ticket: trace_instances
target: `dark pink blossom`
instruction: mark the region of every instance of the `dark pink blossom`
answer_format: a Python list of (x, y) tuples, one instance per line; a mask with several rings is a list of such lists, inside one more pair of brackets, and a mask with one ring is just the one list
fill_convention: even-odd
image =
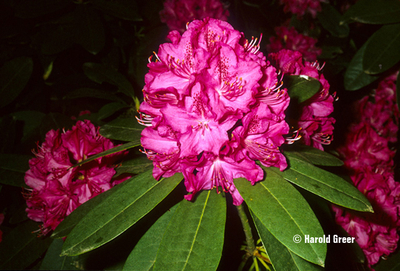
[(285, 119), (285, 111), (289, 103), (289, 98), (286, 89), (281, 89), (276, 69), (270, 64), (259, 50), (259, 39), (245, 40), (242, 34), (226, 22), (210, 18), (191, 22), (182, 36), (176, 31), (169, 32), (171, 42), (160, 45), (155, 61), (148, 64), (149, 71), (145, 77), (144, 100), (140, 107), (140, 117), (139, 122), (147, 127), (143, 130), (141, 142), (145, 152), (154, 165), (153, 176), (157, 179), (170, 176), (177, 172), (182, 172), (185, 178), (185, 185), (189, 194), (184, 198), (191, 200), (195, 194), (201, 190), (216, 188), (232, 194), (235, 206), (241, 204), (243, 200), (232, 182), (234, 178), (243, 177), (248, 179), (252, 184), (263, 179), (263, 172), (254, 160), (260, 160), (263, 165), (279, 167), (282, 171), (287, 165), (286, 160), (278, 148), (285, 142), (283, 135), (287, 134), (289, 129)]
[(112, 180), (115, 173), (113, 163), (122, 155), (120, 153), (97, 159), (79, 167), (71, 167), (75, 164), (84, 160), (90, 156), (105, 151), (115, 146), (109, 139), (103, 137), (98, 133), (98, 129), (93, 124), (87, 121), (78, 121), (74, 127), (70, 130), (62, 133), (58, 130), (50, 130), (46, 135), (45, 142), (39, 147), (35, 158), (32, 158), (29, 162), (30, 169), (25, 173), (25, 182), (30, 188), (25, 194), (27, 204), (28, 208), (26, 210), (29, 218), (35, 221), (43, 223), (41, 226), (41, 234), (45, 235), (50, 231), (55, 229), (62, 220), (81, 204), (107, 190), (123, 180)]
[(274, 36), (270, 37), (270, 43), (267, 47), (268, 52), (277, 52), (282, 49), (286, 49), (299, 52), (304, 56), (304, 60), (312, 62), (317, 60), (317, 57), (321, 54), (322, 50), (314, 45), (319, 41), (316, 39), (302, 34), (296, 31), (297, 30), (293, 27), (280, 26), (275, 28), (276, 37)]
[(280, 0), (280, 3), (284, 5), (284, 10), (285, 12), (289, 12), (293, 14), (295, 14), (300, 18), (306, 14), (307, 13), (311, 14), (312, 17), (315, 18), (317, 14), (317, 12), (321, 11), (321, 2), (327, 2), (323, 0)]
[(184, 32), (188, 23), (196, 19), (199, 20), (208, 17), (226, 21), (229, 15), (229, 11), (227, 9), (227, 5), (223, 4), (220, 0), (164, 0), (164, 9), (160, 13), (160, 17), (162, 22), (167, 24), (170, 30), (177, 30), (182, 33)]
[[(0, 213), (0, 225), (3, 223), (4, 219), (4, 214), (2, 213)], [(0, 229), (0, 243), (2, 240), (2, 235), (3, 233)]]

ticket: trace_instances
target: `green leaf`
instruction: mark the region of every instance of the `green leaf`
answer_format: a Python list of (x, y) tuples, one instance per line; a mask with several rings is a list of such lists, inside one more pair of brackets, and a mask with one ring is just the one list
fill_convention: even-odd
[(400, 22), (400, 2), (396, 0), (378, 0), (380, 1), (372, 0), (359, 0), (355, 5), (351, 6), (343, 16), (342, 23), (352, 21), (369, 24), (388, 24), (393, 23)]
[(124, 173), (139, 174), (153, 167), (153, 162), (150, 160), (144, 155), (137, 158), (125, 161), (119, 166), (116, 169), (116, 175), (114, 176), (117, 176)]
[(390, 257), (386, 257), (385, 256), (386, 260), (381, 259), (378, 263), (378, 264), (373, 266), (375, 271), (396, 271), (400, 270), (400, 252), (398, 249), (396, 252), (390, 255), (388, 256)]
[(135, 97), (134, 89), (131, 84), (123, 75), (111, 68), (97, 63), (84, 63), (83, 68), (84, 72), (91, 80), (100, 84), (106, 82), (111, 84), (117, 86), (119, 91), (130, 97)]
[(349, 28), (347, 24), (340, 24), (341, 14), (332, 6), (328, 4), (321, 3), (322, 9), (322, 11), (317, 14), (317, 17), (322, 26), (327, 30), (334, 36), (340, 38), (347, 37), (349, 33)]
[(15, 16), (26, 19), (29, 18), (33, 18), (41, 16), (57, 11), (66, 7), (72, 3), (68, 0), (39, 0), (35, 1), (27, 0), (18, 1), (18, 3), (15, 7)]
[(138, 140), (136, 141), (129, 142), (124, 144), (105, 151), (95, 155), (91, 156), (79, 163), (74, 165), (74, 167), (80, 166), (84, 164), (94, 160), (98, 158), (102, 157), (115, 153), (126, 150), (136, 147), (140, 145), (140, 141)]
[(285, 156), (294, 157), (306, 161), (315, 165), (324, 166), (343, 166), (343, 161), (336, 157), (326, 152), (309, 146), (303, 145), (292, 146), (288, 145), (289, 146), (285, 146), (284, 151)]
[(296, 76), (298, 75), (292, 75), (286, 76), (284, 78), (285, 87), (288, 89), (288, 93), (291, 99), (296, 99), (300, 103), (305, 101), (312, 97), (316, 93), (318, 92), (321, 87), (320, 82), (316, 79), (308, 76), (302, 75)]
[(400, 24), (391, 24), (389, 25), (384, 25), (370, 37), (364, 53), (363, 66), (365, 73), (370, 74), (378, 74), (383, 72), (387, 70), (397, 63), (400, 59)]
[(19, 225), (7, 234), (3, 235), (2, 241), (0, 247), (0, 270), (22, 270), (26, 268), (42, 255), (51, 243), (52, 239), (48, 238), (39, 238), (32, 232), (38, 230), (38, 224), (32, 221), (28, 221)]
[(286, 247), (276, 239), (256, 216), (252, 214), (253, 219), (258, 233), (261, 239), (266, 250), (268, 256), (275, 270), (296, 271), (320, 271), (324, 270), (322, 267), (311, 263), (301, 258), (295, 254)]
[(142, 19), (138, 12), (138, 8), (135, 1), (129, 0), (119, 0), (115, 1), (107, 0), (91, 0), (92, 4), (98, 9), (99, 9), (104, 12), (119, 18), (132, 21), (142, 21)]
[(216, 270), (222, 255), (226, 217), (226, 200), (221, 194), (217, 194), (216, 191), (209, 190), (200, 192), (194, 202), (183, 200), (171, 220), (162, 240), (159, 248), (153, 270)]
[(0, 70), (0, 108), (5, 106), (12, 102), (20, 93), (24, 89), (30, 78), (31, 74), (33, 70), (33, 62), (31, 58), (27, 57), (18, 57), (6, 62)]
[(285, 246), (296, 254), (306, 260), (324, 267), (327, 247), (325, 243), (296, 243), (292, 240), (295, 235), (306, 236), (304, 235), (317, 236), (323, 236), (324, 233), (318, 221), (310, 207), (306, 201), (296, 189), (279, 175), (272, 171), (268, 171), (266, 179), (252, 186), (248, 180), (242, 178), (234, 180), (235, 185), (249, 207), (254, 214), (269, 231)]
[(145, 271), (152, 270), (156, 259), (157, 253), (159, 249), (161, 242), (168, 226), (179, 205), (177, 204), (161, 216), (147, 231), (139, 241), (134, 248), (127, 259), (123, 268), (123, 271)]
[(4, 154), (0, 153), (0, 183), (14, 186), (19, 187), (27, 187), (24, 181), (24, 177), (26, 172), (29, 168), (28, 162), (33, 156), (26, 155), (10, 154)]
[(98, 115), (98, 119), (101, 120), (111, 116), (118, 111), (124, 108), (128, 108), (130, 106), (119, 102), (114, 102), (105, 105), (99, 110)]
[(78, 255), (94, 249), (112, 240), (121, 234), (137, 222), (148, 213), (156, 206), (181, 182), (183, 178), (182, 174), (176, 174), (171, 177), (157, 181), (153, 179), (151, 170), (147, 172), (137, 176), (122, 189), (119, 190), (108, 197), (103, 201), (94, 209), (87, 214), (75, 227), (68, 236), (63, 247), (62, 255)]
[(145, 126), (140, 125), (135, 118), (131, 117), (132, 118), (119, 118), (104, 125), (100, 129), (100, 134), (108, 138), (116, 140), (127, 141), (133, 141), (140, 142), (141, 133)]
[(287, 180), (331, 202), (344, 207), (360, 211), (369, 212), (373, 212), (372, 206), (362, 193), (355, 187), (337, 175), (321, 169), (293, 156), (289, 156), (290, 168), (282, 172), (275, 168), (264, 168), (265, 170), (274, 172), (280, 175)]
[(59, 256), (60, 253), (63, 245), (64, 241), (60, 239), (57, 239), (53, 241), (49, 247), (43, 260), (40, 267), (40, 270), (79, 270), (78, 265), (77, 267), (78, 261), (78, 257), (76, 256), (71, 257), (65, 256)]
[(125, 103), (125, 101), (112, 93), (109, 91), (102, 90), (98, 89), (86, 88), (80, 88), (69, 92), (64, 98), (64, 99), (68, 99), (89, 98), (94, 98), (108, 100), (123, 103)]
[(20, 112), (15, 112), (11, 114), (15, 120), (21, 121), (24, 122), (23, 131), (23, 136), (21, 140), (24, 142), (37, 132), (37, 130), (40, 126), (41, 123), (45, 116), (45, 114), (41, 112), (35, 111), (18, 111)]
[(103, 48), (105, 44), (105, 34), (103, 24), (99, 16), (95, 10), (90, 7), (86, 5), (78, 5), (77, 12), (77, 21), (79, 25), (78, 43), (86, 50), (90, 53), (94, 55), (98, 54)]
[(366, 47), (368, 43), (365, 43), (357, 52), (352, 59), (349, 64), (346, 70), (344, 77), (344, 86), (346, 90), (352, 91), (360, 89), (368, 85), (379, 78), (378, 76), (370, 75), (365, 73), (363, 67), (363, 61)]

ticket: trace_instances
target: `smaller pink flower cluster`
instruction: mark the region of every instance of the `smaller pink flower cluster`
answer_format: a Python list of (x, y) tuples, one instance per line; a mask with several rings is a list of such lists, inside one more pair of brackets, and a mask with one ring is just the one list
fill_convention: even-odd
[(269, 58), (280, 68), (284, 75), (299, 75), (311, 77), (317, 79), (321, 84), (320, 90), (312, 97), (306, 101), (302, 102), (299, 115), (293, 116), (288, 120), (289, 124), (296, 128), (301, 136), (304, 144), (311, 146), (318, 149), (323, 150), (323, 145), (327, 145), (330, 144), (333, 138), (333, 134), (335, 119), (330, 116), (334, 109), (333, 104), (334, 100), (334, 96), (329, 93), (330, 85), (321, 72), (321, 68), (317, 62), (312, 62), (304, 61), (301, 52), (283, 49), (278, 52), (269, 54)]
[(107, 190), (124, 180), (125, 179), (113, 180), (112, 178), (115, 173), (114, 167), (112, 165), (123, 153), (115, 154), (100, 158), (78, 167), (71, 167), (75, 164), (84, 160), (88, 157), (99, 153), (114, 147), (114, 145), (110, 140), (99, 135), (98, 130), (89, 120), (83, 121), (78, 121), (74, 127), (70, 130), (62, 133), (58, 130), (50, 130), (46, 135), (45, 142), (39, 148), (35, 158), (32, 158), (29, 162), (30, 169), (25, 173), (25, 182), (31, 188), (24, 195), (28, 206), (26, 210), (28, 217), (33, 220), (38, 222), (42, 222), (41, 229), (41, 234), (45, 235), (52, 230), (54, 230), (62, 220), (81, 204)]
[(388, 255), (396, 249), (399, 238), (397, 231), (400, 226), (400, 184), (394, 180), (393, 159), (396, 151), (391, 149), (390, 144), (396, 142), (398, 127), (399, 113), (396, 103), (396, 87), (395, 83), (396, 77), (392, 76), (380, 82), (373, 96), (366, 96), (357, 103), (358, 119), (359, 123), (352, 125), (348, 134), (345, 146), (339, 149), (340, 154), (344, 157), (345, 166), (351, 171), (351, 178), (354, 184), (368, 199), (374, 207), (375, 214), (357, 214), (344, 211), (335, 205), (333, 209), (336, 213), (336, 220), (351, 236), (356, 237), (357, 242), (363, 250), (367, 258), (369, 266), (376, 264), (382, 255)]
[(220, 0), (166, 0), (164, 3), (164, 9), (160, 13), (161, 22), (166, 23), (170, 30), (177, 30), (182, 34), (185, 30), (187, 24), (193, 20), (197, 19), (198, 20), (208, 17), (226, 21), (229, 15), (227, 8)]
[(313, 18), (315, 18), (317, 13), (317, 12), (321, 11), (321, 2), (327, 2), (323, 0), (280, 0), (280, 4), (284, 4), (284, 11), (286, 12), (290, 12), (293, 14), (297, 14), (298, 18), (303, 16), (307, 13), (310, 13)]
[(317, 58), (321, 53), (323, 51), (315, 46), (318, 40), (314, 38), (304, 35), (298, 32), (294, 27), (281, 26), (275, 28), (276, 37), (274, 36), (270, 37), (270, 43), (267, 47), (268, 52), (277, 52), (282, 49), (286, 49), (300, 52), (303, 56), (304, 60), (312, 62), (317, 60)]

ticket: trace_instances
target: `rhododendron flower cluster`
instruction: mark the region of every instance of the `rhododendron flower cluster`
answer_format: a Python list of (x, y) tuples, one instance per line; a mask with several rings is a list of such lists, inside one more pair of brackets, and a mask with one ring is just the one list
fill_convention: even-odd
[(289, 131), (284, 112), (290, 102), (286, 89), (279, 89), (278, 75), (276, 70), (259, 50), (257, 39), (245, 40), (242, 34), (226, 22), (210, 18), (197, 20), (190, 23), (186, 32), (181, 36), (178, 31), (171, 31), (168, 37), (173, 42), (160, 45), (155, 62), (148, 63), (149, 71), (145, 77), (144, 100), (140, 107), (141, 117), (138, 121), (147, 126), (143, 131), (141, 141), (144, 151), (154, 164), (153, 176), (157, 179), (170, 176), (177, 172), (183, 173), (187, 190), (190, 194), (184, 197), (190, 201), (197, 191), (215, 188), (232, 193), (234, 205), (240, 205), (243, 200), (232, 182), (234, 178), (244, 177), (253, 183), (263, 179), (263, 170), (254, 162), (258, 160), (265, 166), (275, 166), (283, 170), (287, 165), (285, 158), (278, 148), (286, 141), (283, 136)]
[(311, 77), (317, 79), (321, 84), (320, 90), (311, 98), (301, 103), (301, 111), (299, 116), (290, 116), (295, 119), (288, 120), (292, 126), (297, 128), (299, 135), (301, 135), (304, 144), (323, 150), (323, 145), (327, 145), (330, 144), (333, 138), (333, 134), (335, 119), (330, 116), (334, 109), (333, 105), (335, 94), (331, 95), (329, 91), (330, 86), (327, 80), (325, 79), (317, 62), (310, 62), (304, 61), (301, 52), (283, 49), (278, 52), (269, 54), (269, 58), (280, 68), (284, 75), (299, 75)]
[(286, 49), (300, 52), (303, 56), (304, 60), (312, 62), (317, 60), (317, 57), (321, 54), (322, 50), (314, 45), (319, 41), (317, 39), (304, 35), (298, 32), (294, 27), (281, 26), (275, 28), (276, 37), (274, 36), (270, 37), (270, 43), (267, 47), (268, 52), (277, 52), (282, 49)]
[(220, 0), (165, 0), (164, 3), (164, 9), (160, 13), (160, 17), (162, 22), (167, 24), (170, 30), (177, 30), (182, 33), (184, 32), (188, 23), (195, 19), (199, 20), (208, 17), (226, 21), (229, 15), (229, 11), (227, 10), (227, 6), (223, 4)]
[(323, 0), (280, 0), (280, 4), (284, 4), (284, 10), (285, 12), (289, 12), (293, 14), (295, 14), (299, 17), (301, 17), (308, 13), (314, 18), (316, 18), (317, 12), (321, 11), (321, 2), (327, 2)]
[(332, 207), (336, 214), (336, 220), (350, 235), (354, 237), (364, 252), (370, 266), (376, 264), (381, 256), (388, 255), (396, 249), (399, 238), (397, 231), (400, 225), (400, 201), (400, 184), (394, 180), (393, 159), (396, 152), (390, 148), (390, 144), (396, 141), (398, 128), (399, 114), (395, 99), (396, 88), (395, 84), (396, 76), (391, 76), (380, 82), (374, 94), (374, 102), (370, 101), (371, 97), (367, 96), (357, 103), (357, 111), (361, 113), (358, 117), (358, 123), (351, 126), (347, 137), (346, 144), (338, 150), (344, 158), (345, 165), (351, 172), (350, 177), (357, 188), (368, 198), (375, 210), (375, 214), (356, 214), (345, 212), (338, 207)]
[(121, 157), (122, 153), (119, 153), (100, 158), (77, 167), (71, 167), (75, 164), (84, 160), (89, 156), (94, 155), (114, 147), (114, 145), (110, 140), (98, 134), (98, 129), (89, 120), (79, 121), (70, 130), (62, 133), (58, 130), (50, 130), (46, 135), (45, 142), (39, 147), (35, 158), (32, 158), (29, 162), (30, 169), (25, 173), (25, 183), (30, 187), (25, 194), (27, 205), (26, 211), (29, 218), (35, 221), (43, 223), (41, 226), (41, 233), (45, 235), (52, 230), (54, 230), (62, 220), (81, 204), (107, 190), (124, 180), (124, 179), (112, 180), (115, 173), (113, 163)]

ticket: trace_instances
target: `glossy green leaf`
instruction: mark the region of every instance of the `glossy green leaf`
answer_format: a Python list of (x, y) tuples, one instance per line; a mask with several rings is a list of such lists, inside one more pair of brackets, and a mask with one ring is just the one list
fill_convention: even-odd
[(341, 17), (342, 17), (340, 13), (332, 6), (328, 4), (321, 3), (322, 8), (321, 12), (317, 13), (317, 17), (322, 26), (332, 34), (333, 36), (342, 38), (343, 37), (347, 37), (349, 34), (349, 28), (347, 24), (340, 24)]
[(381, 259), (378, 263), (378, 264), (373, 266), (374, 270), (377, 271), (396, 271), (400, 270), (400, 251), (398, 250), (396, 250), (396, 252), (392, 254), (389, 255), (385, 260)]
[(362, 23), (373, 24), (388, 24), (393, 23), (400, 22), (400, 2), (396, 0), (378, 0), (380, 1), (372, 0), (358, 0), (357, 3), (350, 7), (344, 15), (343, 14), (342, 22), (346, 22), (353, 21)]
[(179, 205), (177, 204), (161, 216), (147, 231), (142, 237), (136, 245), (132, 251), (127, 259), (123, 268), (123, 271), (146, 271), (153, 270), (154, 263), (162, 240), (167, 228)]
[(94, 98), (113, 101), (123, 103), (125, 103), (125, 101), (112, 93), (109, 91), (102, 90), (98, 89), (86, 88), (81, 88), (68, 92), (68, 94), (63, 98), (65, 99), (69, 99), (90, 98)]
[(124, 173), (139, 174), (153, 167), (153, 163), (152, 161), (148, 159), (146, 155), (143, 155), (143, 156), (133, 159), (125, 161), (120, 165), (116, 168), (116, 176), (117, 176)]
[(129, 81), (121, 74), (113, 69), (102, 64), (94, 63), (85, 63), (83, 66), (84, 73), (92, 80), (95, 82), (100, 83), (106, 82), (111, 84), (117, 86), (119, 91), (125, 94), (130, 97), (135, 97), (134, 89)]
[(35, 1), (27, 0), (17, 1), (19, 2), (15, 6), (15, 16), (22, 18), (33, 18), (45, 15), (56, 11), (64, 8), (71, 4), (71, 1), (67, 0), (39, 0)]
[(55, 239), (51, 244), (49, 247), (43, 260), (40, 267), (40, 270), (79, 270), (78, 265), (79, 264), (78, 260), (79, 260), (77, 256), (70, 257), (66, 256), (60, 256), (61, 251), (64, 241), (61, 239)]
[(364, 71), (368, 74), (378, 74), (383, 72), (387, 70), (400, 61), (400, 24), (391, 24), (383, 26), (371, 36), (366, 47), (363, 60), (363, 67)]
[[(311, 263), (301, 258), (295, 254), (291, 251), (274, 237), (257, 217), (253, 213), (252, 215), (253, 219), (258, 233), (261, 239), (266, 250), (268, 256), (275, 270), (296, 271), (320, 271), (324, 270), (322, 267)], [(304, 238), (302, 238), (302, 242), (304, 242)]]
[(99, 111), (98, 114), (98, 119), (101, 120), (111, 116), (118, 111), (124, 108), (128, 108), (129, 106), (125, 104), (118, 102), (115, 102), (104, 105)]
[(35, 111), (18, 111), (20, 112), (15, 112), (11, 114), (15, 120), (24, 122), (23, 131), (23, 136), (21, 140), (24, 142), (25, 141), (30, 138), (33, 134), (37, 133), (37, 129), (39, 128), (41, 123), (45, 116), (45, 114), (41, 112)]
[(366, 198), (354, 185), (349, 183), (337, 175), (321, 169), (294, 156), (289, 156), (288, 158), (290, 166), (291, 167), (282, 172), (275, 168), (264, 168), (268, 172), (272, 171), (280, 175), (289, 181), (333, 203), (351, 209), (367, 212), (373, 212), (372, 206)]
[(308, 146), (304, 145), (300, 145), (294, 146), (288, 145), (284, 150), (284, 155), (290, 157), (294, 157), (316, 165), (323, 166), (343, 166), (343, 161), (327, 152)]
[(132, 21), (142, 21), (142, 19), (138, 12), (138, 8), (135, 1), (127, 0), (119, 0), (115, 1), (107, 0), (91, 0), (92, 4), (97, 8), (104, 12), (119, 18)]
[(29, 164), (28, 163), (29, 159), (33, 158), (35, 156), (12, 154), (4, 154), (0, 153), (0, 183), (14, 186), (19, 187), (27, 187), (24, 181), (24, 177), (26, 172), (29, 168)]
[(380, 77), (364, 73), (363, 65), (363, 61), (366, 47), (368, 43), (365, 43), (357, 52), (353, 57), (348, 66), (345, 73), (344, 78), (344, 86), (346, 90), (352, 91), (360, 89), (368, 85)]
[(116, 140), (129, 141), (133, 141), (140, 142), (141, 133), (145, 126), (140, 125), (134, 117), (129, 118), (119, 118), (102, 126), (100, 129), (100, 134), (108, 138)]
[(289, 95), (291, 99), (296, 99), (300, 103), (305, 101), (312, 97), (316, 93), (320, 90), (321, 86), (320, 82), (316, 79), (308, 76), (302, 75), (291, 75), (284, 77), (284, 82), (285, 86), (288, 90)]
[(38, 230), (39, 228), (37, 223), (30, 220), (19, 225), (10, 232), (3, 235), (0, 247), (0, 270), (22, 270), (26, 268), (40, 257), (46, 250), (53, 239), (47, 238), (38, 238), (34, 231)]
[(81, 205), (77, 208), (61, 222), (53, 232), (51, 236), (53, 238), (62, 238), (68, 235), (72, 230), (90, 211), (94, 209), (110, 196), (115, 193), (119, 193), (118, 191), (125, 188), (130, 182), (134, 182), (136, 178), (131, 178), (106, 191), (87, 201)]
[(91, 156), (79, 163), (75, 165), (73, 167), (80, 166), (83, 164), (87, 163), (96, 159), (102, 157), (115, 153), (126, 150), (136, 147), (140, 145), (140, 140), (135, 141), (129, 142), (119, 146), (113, 148), (95, 155)]
[(242, 178), (234, 180), (235, 185), (249, 207), (254, 214), (269, 231), (285, 246), (296, 254), (306, 260), (321, 266), (324, 266), (327, 248), (325, 243), (296, 243), (292, 240), (295, 235), (306, 236), (304, 235), (317, 236), (323, 236), (324, 233), (318, 221), (310, 207), (306, 201), (302, 196), (291, 184), (287, 182), (278, 174), (268, 170), (265, 180), (252, 186), (248, 180)]
[(98, 54), (103, 48), (105, 44), (105, 34), (103, 24), (100, 17), (94, 9), (85, 5), (79, 5), (77, 9), (78, 16), (77, 17), (77, 21), (79, 25), (79, 34), (77, 42), (86, 50), (90, 53), (94, 55)]
[(69, 234), (63, 247), (62, 255), (78, 255), (89, 251), (101, 246), (117, 237), (137, 222), (148, 213), (156, 206), (181, 182), (183, 178), (182, 174), (176, 174), (169, 178), (164, 178), (159, 181), (155, 180), (152, 175), (152, 171), (150, 170), (134, 178), (134, 181), (129, 182), (124, 188), (119, 190), (108, 197), (100, 204), (86, 215), (75, 227)]
[(162, 240), (159, 248), (154, 266), (154, 270), (216, 270), (219, 264), (223, 249), (226, 217), (226, 201), (224, 197), (212, 190), (203, 191), (196, 197), (194, 202), (182, 200), (176, 212), (171, 220)]
[(20, 93), (25, 87), (29, 80), (33, 69), (33, 62), (31, 58), (27, 57), (18, 57), (6, 62), (0, 70), (0, 108), (5, 106), (12, 102)]

